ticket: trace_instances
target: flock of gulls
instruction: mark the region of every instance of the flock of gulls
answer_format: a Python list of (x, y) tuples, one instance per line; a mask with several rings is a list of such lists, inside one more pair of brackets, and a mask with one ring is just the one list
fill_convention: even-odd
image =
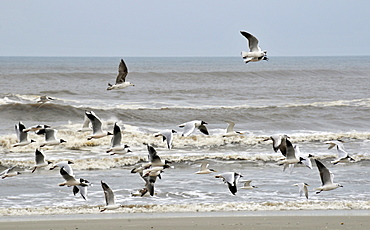
[[(32, 173), (41, 168), (51, 166), (50, 170), (57, 168), (64, 181), (58, 185), (63, 186), (72, 187), (72, 191), (74, 195), (80, 193), (83, 199), (87, 200), (87, 188), (92, 185), (88, 180), (76, 177), (71, 166), (74, 161), (63, 161), (54, 163), (46, 160), (41, 147), (58, 145), (67, 141), (57, 137), (57, 130), (47, 125), (36, 125), (27, 128), (21, 121), (15, 125), (15, 129), (18, 141), (12, 147), (24, 146), (36, 142), (28, 137), (28, 132), (33, 132), (39, 135), (44, 135), (45, 139), (35, 151), (35, 164), (31, 169)], [(154, 186), (157, 178), (161, 179), (161, 174), (165, 169), (173, 168), (170, 161), (161, 159), (154, 147), (147, 143), (146, 145), (148, 152), (148, 162), (139, 165), (132, 169), (130, 173), (137, 173), (144, 182), (143, 188), (139, 190), (139, 194), (131, 194), (134, 196), (155, 196)], [(115, 123), (112, 132), (102, 129), (102, 120), (92, 111), (85, 111), (85, 119), (79, 132), (92, 132), (86, 138), (88, 140), (101, 138), (112, 136), (110, 148), (106, 152), (112, 155), (117, 154), (125, 154), (131, 151), (127, 145), (121, 143), (122, 135), (121, 129), (117, 123)], [(283, 166), (283, 172), (288, 168), (292, 171), (295, 164), (303, 164), (310, 169), (313, 169), (311, 159), (315, 156), (302, 154), (297, 145), (293, 146), (287, 135), (273, 135), (264, 141), (271, 140), (273, 151), (282, 153), (282, 157), (277, 163)], [(248, 32), (239, 31), (249, 42), (249, 52), (242, 51), (241, 55), (245, 63), (267, 60), (267, 51), (262, 51), (258, 44), (258, 39)], [(324, 164), (318, 160), (314, 159), (319, 172), (322, 185), (315, 189), (316, 193), (332, 190), (343, 186), (333, 182), (334, 176)], [(121, 59), (115, 84), (108, 84), (107, 90), (118, 90), (135, 85), (125, 80), (129, 70), (122, 58)], [(240, 172), (225, 172), (215, 176), (215, 178), (221, 178), (228, 188), (232, 195), (236, 195), (239, 181), (243, 176)], [(201, 120), (194, 120), (178, 125), (183, 129), (182, 136), (188, 136), (197, 130), (205, 135), (209, 135), (206, 122)], [(344, 149), (342, 140), (324, 142), (329, 145), (329, 149), (336, 148), (338, 153), (338, 158), (330, 162), (335, 165), (340, 162), (347, 161), (355, 161)], [(101, 186), (104, 192), (106, 204), (100, 211), (116, 209), (123, 205), (116, 204), (113, 191), (106, 182), (101, 181)], [(166, 143), (168, 149), (172, 149), (173, 135), (178, 132), (173, 129), (168, 129), (154, 134), (155, 137), (161, 137)], [(230, 137), (243, 134), (234, 130), (235, 123), (227, 120), (228, 126), (222, 137)], [(0, 173), (0, 177), (3, 179), (16, 176), (22, 173), (16, 171), (16, 166), (13, 166)], [(210, 168), (208, 162), (203, 162), (199, 170), (194, 174), (208, 174), (216, 172), (215, 170)], [(302, 182), (293, 185), (298, 186), (300, 196), (304, 195), (308, 200), (308, 183)], [(242, 181), (243, 185), (240, 189), (253, 189), (258, 187), (251, 185), (250, 180)], [(45, 95), (40, 97), (37, 102), (43, 104), (54, 99)]]

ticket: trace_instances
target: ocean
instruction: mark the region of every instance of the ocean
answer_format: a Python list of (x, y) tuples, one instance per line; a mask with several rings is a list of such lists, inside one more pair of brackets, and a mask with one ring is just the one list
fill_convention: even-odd
[[(114, 83), (121, 57), (0, 57), (0, 171), (14, 165), (23, 174), (0, 180), (0, 216), (89, 213), (98, 213), (105, 201), (100, 181), (106, 182), (115, 193), (117, 203), (124, 204), (123, 208), (106, 212), (140, 213), (165, 212), (254, 211), (283, 210), (370, 210), (370, 129), (370, 56), (357, 56), (353, 57), (270, 57), (269, 61), (245, 64), (240, 57), (123, 57), (130, 72), (126, 79), (136, 86), (117, 91), (106, 91), (108, 83)], [(71, 187), (58, 187), (63, 180), (58, 170), (39, 169), (31, 173), (35, 151), (43, 141), (43, 137), (30, 132), (30, 138), (37, 142), (21, 147), (11, 147), (17, 140), (14, 127), (20, 120), (27, 126), (46, 124), (58, 130), (57, 136), (67, 141), (61, 145), (41, 147), (46, 159), (51, 161), (72, 160), (75, 175), (91, 182), (93, 186), (88, 188), (88, 199), (73, 195)], [(319, 173), (313, 159), (313, 170), (299, 164), (290, 171), (277, 164), (282, 155), (273, 151), (272, 142), (263, 140), (275, 134), (288, 135), (293, 145), (298, 145), (303, 153), (312, 155), (323, 163), (335, 175), (334, 182), (340, 183), (344, 187), (316, 194), (313, 189), (321, 186)], [(92, 110), (102, 119), (105, 130), (112, 131), (114, 123), (118, 122), (123, 132), (122, 143), (129, 145), (132, 152), (124, 155), (109, 155), (110, 137), (88, 141), (87, 137), (91, 132), (76, 132), (82, 126), (85, 110)], [(130, 195), (145, 186), (138, 174), (130, 173), (133, 167), (148, 160), (148, 153), (145, 143), (154, 146), (161, 158), (171, 161), (174, 167), (165, 170), (155, 184), (155, 195), (151, 197), (137, 197)], [(357, 162), (331, 164), (337, 155), (336, 149), (329, 149), (324, 141), (342, 139), (346, 150)], [(206, 136), (198, 131), (187, 137), (181, 137), (182, 129), (179, 125), (190, 120), (204, 120), (211, 135)], [(225, 184), (216, 175), (230, 170), (243, 174), (236, 195), (232, 195)], [(168, 150), (160, 137), (154, 137), (154, 133), (167, 129), (176, 129), (172, 150)], [(232, 137), (222, 137), (227, 125), (226, 121), (236, 122), (235, 129), (244, 134)], [(301, 182), (309, 184), (309, 199), (299, 196), (298, 188), (292, 184)], [(205, 160), (216, 172), (206, 175), (194, 174)], [(48, 95), (56, 100), (42, 104), (35, 102), (41, 95)], [(243, 180), (252, 180), (252, 185), (259, 187), (251, 190), (241, 189)]]

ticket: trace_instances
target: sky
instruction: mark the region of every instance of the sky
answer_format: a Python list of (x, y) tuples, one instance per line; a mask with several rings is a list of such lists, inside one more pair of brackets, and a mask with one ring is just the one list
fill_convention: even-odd
[(21, 0), (0, 0), (0, 56), (66, 56), (131, 57), (200, 56), (240, 56), (240, 52), (244, 50), (248, 51), (248, 42), (240, 33), (241, 29), (247, 31), (258, 37), (261, 49), (268, 51), (268, 56), (341, 56), (370, 55), (370, 0), (312, 0), (308, 1), (286, 0), (229, 0), (160, 0), (156, 1), (138, 0), (65, 0), (61, 1), (39, 0), (35, 1)]

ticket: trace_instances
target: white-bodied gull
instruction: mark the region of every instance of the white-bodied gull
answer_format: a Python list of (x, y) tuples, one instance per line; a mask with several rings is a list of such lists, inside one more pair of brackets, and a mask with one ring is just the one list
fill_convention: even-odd
[(113, 131), (113, 136), (111, 140), (111, 147), (105, 152), (110, 153), (112, 154), (110, 155), (121, 154), (125, 154), (129, 152), (131, 152), (128, 145), (122, 145), (121, 143), (122, 135), (121, 130), (117, 123), (115, 123)]
[(243, 134), (243, 133), (236, 131), (234, 131), (234, 129), (235, 123), (231, 121), (226, 121), (226, 123), (228, 123), (227, 129), (226, 130), (224, 135), (223, 133), (223, 137), (229, 137), (236, 136), (242, 134)]
[(102, 123), (100, 118), (92, 111), (87, 111), (85, 112), (86, 116), (90, 119), (92, 125), (93, 133), (92, 135), (89, 135), (87, 139), (90, 140), (94, 138), (101, 138), (109, 135), (113, 135), (112, 133), (105, 131), (103, 133), (102, 128)]
[(135, 86), (135, 85), (127, 81), (127, 83), (125, 80), (128, 73), (128, 69), (123, 59), (121, 59), (118, 70), (118, 75), (117, 75), (115, 84), (113, 85), (109, 83), (108, 82), (108, 86), (107, 90), (112, 90), (123, 89), (130, 86)]
[(241, 181), (244, 183), (242, 187), (240, 188), (243, 189), (250, 189), (259, 188), (253, 185), (251, 185), (251, 180), (246, 180), (248, 181)]
[(11, 146), (15, 147), (20, 146), (24, 146), (36, 141), (33, 140), (28, 138), (28, 134), (25, 130), (25, 125), (20, 121), (19, 123), (15, 125), (15, 129), (17, 136), (17, 140), (19, 141), (15, 144)]
[(194, 132), (195, 128), (199, 129), (203, 134), (208, 135), (209, 135), (209, 133), (205, 125), (207, 124), (207, 123), (201, 120), (193, 120), (179, 125), (180, 128), (184, 128), (182, 136), (188, 136), (192, 133)]
[(108, 185), (108, 184), (102, 181), (101, 180), (101, 185), (104, 192), (105, 201), (106, 205), (102, 208), (101, 208), (100, 212), (102, 212), (106, 210), (112, 210), (117, 209), (120, 207), (122, 207), (123, 206), (115, 203), (115, 198), (114, 194), (112, 190)]
[(35, 154), (35, 164), (33, 168), (32, 173), (38, 168), (46, 167), (47, 166), (53, 162), (49, 161), (45, 161), (45, 157), (43, 153), (40, 150), (36, 149)]
[(163, 137), (163, 141), (166, 141), (167, 145), (168, 150), (169, 149), (172, 149), (173, 135), (175, 133), (177, 133), (177, 131), (172, 129), (166, 129), (168, 130), (164, 130), (160, 132), (154, 134), (155, 138), (156, 137), (162, 136)]
[(329, 191), (335, 189), (339, 187), (343, 187), (341, 184), (333, 182), (334, 176), (334, 174), (329, 171), (319, 160), (315, 159), (315, 161), (319, 171), (322, 184), (321, 186), (315, 189), (316, 190), (317, 190), (316, 194), (317, 194), (323, 191)]
[(241, 55), (245, 63), (254, 62), (256, 62), (262, 60), (268, 60), (267, 53), (267, 51), (262, 51), (258, 44), (259, 42), (257, 38), (251, 34), (245, 31), (240, 31), (241, 34), (248, 40), (249, 46), (249, 52), (243, 51), (242, 50)]
[(239, 180), (242, 176), (240, 173), (234, 172), (226, 172), (219, 175), (216, 175), (215, 178), (222, 178), (224, 183), (227, 183), (229, 189), (232, 194), (235, 195), (237, 192), (237, 184)]
[(218, 172), (213, 169), (208, 168), (209, 164), (207, 162), (203, 162), (200, 167), (200, 170), (194, 173), (197, 174), (209, 174), (214, 172)]
[(294, 186), (298, 186), (299, 190), (300, 197), (301, 196), (302, 196), (304, 192), (306, 199), (308, 199), (308, 187), (306, 186), (310, 186), (306, 183), (302, 182), (303, 183), (299, 183), (292, 185)]
[(60, 186), (69, 186), (67, 187), (74, 186), (78, 186), (76, 185), (85, 186), (83, 187), (91, 185), (90, 184), (90, 182), (86, 180), (81, 178), (77, 179), (76, 179), (74, 175), (72, 175), (68, 174), (66, 170), (65, 171), (63, 166), (61, 169), (60, 167), (60, 173), (64, 179), (66, 181), (62, 183), (57, 184)]
[(72, 167), (69, 165), (74, 164), (74, 162), (67, 160), (69, 161), (60, 161), (56, 163), (54, 163), (50, 169), (51, 170), (52, 170), (58, 167), (62, 168), (63, 167), (66, 172), (70, 175), (72, 176), (74, 175)]
[(11, 167), (7, 169), (6, 169), (0, 173), (0, 177), (3, 179), (7, 178), (8, 177), (13, 177), (18, 175), (21, 174), (20, 172), (16, 171), (16, 167), (14, 166)]
[(45, 138), (45, 140), (40, 146), (40, 147), (49, 146), (58, 145), (62, 143), (67, 142), (63, 139), (58, 139), (57, 140), (56, 135), (58, 131), (56, 129), (46, 128), (38, 131), (37, 132), (38, 135), (44, 134)]
[(349, 156), (349, 155), (344, 149), (343, 141), (339, 140), (337, 141), (329, 141), (323, 142), (330, 145), (328, 148), (328, 149), (332, 149), (332, 148), (336, 147), (338, 155), (338, 157), (334, 160), (330, 163), (337, 164), (341, 162), (353, 162), (356, 160)]

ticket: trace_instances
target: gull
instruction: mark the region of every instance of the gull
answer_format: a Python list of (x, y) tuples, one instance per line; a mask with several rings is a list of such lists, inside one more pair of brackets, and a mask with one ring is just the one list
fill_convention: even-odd
[(85, 187), (90, 185), (90, 182), (86, 180), (81, 178), (77, 179), (76, 180), (75, 176), (68, 174), (66, 170), (64, 170), (64, 167), (61, 167), (60, 169), (60, 173), (64, 179), (66, 181), (62, 183), (57, 184), (60, 186), (66, 186), (70, 187), (71, 186), (75, 186), (79, 185)]
[(325, 142), (325, 143), (330, 145), (328, 149), (331, 149), (335, 147), (337, 148), (338, 156), (334, 161), (331, 161), (331, 163), (336, 164), (340, 162), (348, 161), (353, 162), (356, 160), (351, 157), (350, 157), (348, 153), (344, 150), (343, 141), (337, 140), (339, 141), (329, 141)]
[(87, 190), (88, 186), (92, 186), (92, 184), (88, 181), (84, 179), (80, 178), (81, 179), (75, 179), (72, 168), (70, 167), (68, 163), (64, 166), (61, 163), (60, 166), (60, 174), (62, 175), (66, 182), (64, 184), (62, 183), (58, 185), (61, 186), (67, 185), (68, 187), (73, 186), (72, 192), (75, 197), (77, 193), (80, 193), (81, 197), (85, 200), (87, 200), (87, 195), (88, 191)]
[(156, 181), (157, 176), (144, 176), (142, 172), (139, 173), (139, 174), (142, 179), (143, 179), (145, 183), (145, 187), (146, 188), (142, 189), (142, 195), (140, 196), (144, 196), (144, 195), (149, 192), (149, 195), (152, 196), (155, 194), (154, 191), (154, 184)]
[(300, 149), (298, 145), (295, 145), (294, 147), (295, 151), (295, 155), (296, 155), (299, 160), (300, 158), (300, 163), (304, 164), (307, 167), (311, 169), (312, 169), (312, 163), (310, 159), (310, 157), (314, 157), (312, 156), (314, 155), (308, 154), (309, 155), (301, 153)]
[(28, 138), (28, 133), (23, 130), (25, 130), (25, 126), (20, 120), (19, 124), (16, 124), (15, 126), (15, 130), (17, 135), (18, 143), (17, 143), (11, 146), (15, 147), (20, 146), (24, 146), (36, 141), (29, 139)]
[(218, 172), (216, 171), (208, 168), (209, 164), (207, 162), (203, 162), (200, 167), (200, 170), (194, 173), (197, 174), (209, 174), (213, 172)]
[(44, 96), (40, 96), (37, 100), (37, 103), (45, 103), (49, 101), (55, 100), (55, 99), (50, 97), (46, 95), (42, 95)]
[(37, 124), (39, 125), (36, 125), (29, 127), (25, 129), (23, 129), (24, 132), (28, 132), (31, 131), (35, 132), (41, 130), (41, 129), (50, 128), (50, 126), (48, 125), (43, 125)]
[(243, 181), (244, 183), (243, 187), (240, 188), (242, 189), (251, 189), (258, 188), (258, 187), (251, 185), (251, 180), (247, 180), (249, 181)]
[(103, 132), (102, 129), (102, 123), (100, 118), (92, 111), (86, 111), (85, 113), (90, 120), (92, 125), (93, 130), (93, 134), (87, 137), (89, 138), (86, 139), (90, 140), (94, 138), (101, 138), (109, 135), (113, 135), (112, 133), (108, 132)]
[(198, 128), (203, 134), (208, 135), (209, 135), (209, 133), (205, 125), (207, 123), (201, 120), (193, 120), (179, 125), (180, 128), (184, 128), (184, 130), (182, 136), (188, 136), (196, 129), (194, 128)]
[(40, 106), (37, 107), (39, 108), (46, 103), (50, 101), (55, 100), (55, 99), (50, 97), (46, 95), (42, 95), (44, 96), (40, 96), (37, 100), (36, 102), (39, 103), (41, 103)]
[(15, 170), (15, 166), (13, 166), (1, 172), (0, 175), (1, 178), (4, 179), (8, 177), (11, 177), (16, 176), (20, 174), (21, 174), (21, 173)]
[(149, 154), (148, 159), (149, 157), (149, 163), (143, 164), (139, 167), (137, 167), (131, 170), (131, 173), (139, 173), (140, 177), (144, 180), (145, 184), (145, 188), (143, 189), (142, 190), (141, 196), (144, 196), (148, 191), (151, 196), (155, 195), (154, 194), (154, 184), (157, 178), (157, 177), (161, 179), (161, 174), (165, 168), (170, 168), (169, 164), (172, 163), (166, 160), (161, 160), (156, 151), (152, 146), (148, 145), (147, 146)]
[(288, 166), (292, 169), (294, 166), (294, 164), (302, 162), (300, 158), (296, 156), (294, 147), (293, 146), (291, 142), (287, 139), (285, 139), (286, 152), (285, 159), (282, 160), (277, 163), (280, 165), (284, 165), (283, 171), (285, 171), (285, 170)]
[(128, 68), (122, 58), (118, 69), (118, 74), (116, 78), (116, 83), (113, 85), (109, 83), (108, 84), (109, 87), (106, 89), (109, 90), (122, 89), (131, 86), (135, 86), (135, 85), (129, 82), (126, 82), (125, 80), (128, 73)]
[(308, 187), (306, 186), (310, 186), (306, 183), (301, 182), (303, 183), (299, 183), (292, 185), (294, 186), (298, 186), (299, 190), (300, 197), (301, 196), (302, 196), (304, 192), (306, 199), (308, 199)]
[(89, 118), (88, 118), (86, 114), (84, 114), (84, 120), (81, 128), (76, 131), (81, 132), (91, 131), (92, 130), (90, 126), (90, 122), (91, 123)]
[(122, 136), (120, 127), (115, 123), (113, 131), (113, 136), (111, 140), (111, 148), (106, 151), (107, 153), (112, 152), (111, 156), (112, 155), (117, 154), (125, 154), (129, 152), (131, 152), (128, 145), (121, 145), (121, 140)]
[(147, 173), (147, 171), (145, 176), (144, 174), (144, 170), (148, 169), (151, 167), (150, 165), (145, 168), (143, 167), (135, 168), (130, 172), (133, 173), (139, 173), (140, 176), (145, 183), (145, 187), (142, 189), (140, 191), (141, 196), (143, 196), (147, 194), (149, 191), (149, 195), (152, 196), (154, 195), (154, 184), (156, 180), (157, 176), (158, 175), (150, 176), (150, 173)]
[(49, 165), (50, 164), (51, 164), (53, 163), (49, 161), (45, 161), (45, 159), (44, 155), (40, 150), (36, 149), (35, 154), (35, 163), (34, 167), (32, 171), (32, 173), (38, 168), (45, 167)]
[(89, 185), (90, 187), (90, 185), (86, 180), (85, 183), (89, 184), (86, 186), (81, 185), (77, 185), (73, 186), (73, 191), (72, 189), (74, 196), (78, 193), (80, 193), (81, 197), (85, 200), (87, 200), (87, 189)]
[(259, 42), (257, 38), (251, 34), (245, 31), (240, 31), (241, 34), (248, 40), (249, 44), (249, 52), (243, 51), (242, 50), (241, 55), (245, 63), (252, 62), (256, 62), (262, 60), (268, 60), (267, 53), (267, 51), (262, 51), (258, 44)]
[(273, 149), (276, 153), (279, 149), (283, 156), (286, 156), (286, 142), (287, 138), (290, 138), (286, 135), (273, 135), (263, 141), (267, 141), (271, 139), (273, 142)]
[(56, 129), (46, 128), (44, 129), (42, 129), (37, 132), (38, 135), (44, 134), (45, 136), (45, 141), (39, 146), (42, 147), (43, 147), (47, 145), (49, 146), (58, 145), (67, 141), (63, 140), (64, 139), (58, 139), (57, 140), (56, 135), (58, 131)]
[(116, 204), (115, 201), (115, 197), (113, 192), (109, 186), (108, 185), (108, 184), (102, 181), (101, 180), (101, 185), (104, 192), (104, 193), (106, 204), (100, 211), (101, 212), (102, 212), (106, 210), (112, 210), (117, 209), (121, 207), (122, 207), (122, 205)]
[(227, 124), (228, 122), (228, 126), (226, 130), (225, 134), (223, 134), (223, 137), (227, 137), (236, 136), (240, 134), (244, 134), (243, 133), (236, 131), (234, 131), (234, 129), (235, 123), (231, 121), (226, 121)]
[(168, 149), (171, 149), (172, 148), (173, 134), (176, 133), (177, 133), (177, 131), (172, 129), (166, 129), (168, 130), (164, 130), (158, 133), (155, 133), (154, 136), (157, 137), (161, 136), (163, 137), (163, 141), (166, 141)]
[(147, 145), (148, 153), (148, 158), (151, 165), (151, 166), (155, 167), (156, 166), (162, 166), (166, 165), (171, 164), (171, 162), (166, 160), (162, 160), (158, 155), (156, 151), (153, 146), (149, 145)]
[(73, 162), (68, 160), (69, 161), (61, 161), (54, 164), (52, 166), (50, 169), (51, 170), (56, 169), (54, 168), (58, 167), (62, 168), (63, 167), (66, 172), (70, 175), (74, 175), (73, 172), (73, 170), (71, 166), (70, 165), (70, 164), (74, 164)]
[(315, 193), (318, 194), (323, 191), (329, 191), (335, 189), (339, 187), (344, 187), (338, 183), (333, 183), (334, 175), (334, 174), (329, 171), (321, 162), (316, 159), (315, 160), (315, 161), (319, 171), (321, 180), (322, 182), (322, 186), (319, 187), (314, 190), (319, 190)]
[(239, 180), (242, 175), (240, 173), (234, 172), (226, 172), (219, 175), (216, 175), (215, 178), (222, 178), (224, 183), (227, 183), (229, 189), (232, 194), (235, 195), (237, 191), (237, 184)]

